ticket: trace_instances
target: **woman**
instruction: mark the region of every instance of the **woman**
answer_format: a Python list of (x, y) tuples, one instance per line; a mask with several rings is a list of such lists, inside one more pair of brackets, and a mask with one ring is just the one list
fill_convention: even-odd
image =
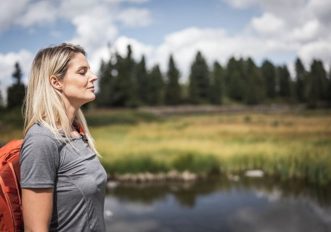
[(80, 108), (82, 105), (95, 99), (94, 84), (97, 78), (91, 71), (85, 56), (85, 52), (81, 47), (69, 44), (60, 45), (46, 48), (39, 51), (34, 59), (31, 70), (25, 102), (25, 110), (24, 141), (22, 146), (20, 162), (22, 197), (22, 205), (25, 232), (34, 231), (105, 231), (104, 216), (104, 206), (105, 188), (107, 176), (105, 171), (99, 161), (97, 152), (90, 134), (83, 114)]

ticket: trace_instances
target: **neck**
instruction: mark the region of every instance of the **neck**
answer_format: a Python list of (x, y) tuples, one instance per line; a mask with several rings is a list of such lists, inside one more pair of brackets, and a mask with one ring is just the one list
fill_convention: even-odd
[(75, 118), (76, 114), (78, 110), (77, 108), (70, 106), (68, 107), (66, 107), (66, 111), (68, 116), (70, 125), (72, 125)]
[(66, 111), (69, 121), (70, 125), (72, 125), (78, 110), (79, 110), (80, 107), (78, 106), (76, 106), (70, 103), (70, 102), (66, 100), (64, 101), (65, 105)]

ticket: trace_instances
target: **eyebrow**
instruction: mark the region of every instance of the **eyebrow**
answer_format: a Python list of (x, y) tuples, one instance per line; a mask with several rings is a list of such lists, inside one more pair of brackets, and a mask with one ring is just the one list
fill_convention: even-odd
[(82, 69), (88, 69), (91, 67), (87, 65), (81, 65), (83, 66), (79, 66), (77, 69), (77, 71), (81, 70)]

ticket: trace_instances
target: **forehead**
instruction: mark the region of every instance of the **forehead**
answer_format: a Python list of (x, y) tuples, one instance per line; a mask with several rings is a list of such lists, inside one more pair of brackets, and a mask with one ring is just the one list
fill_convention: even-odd
[(69, 63), (69, 68), (77, 68), (82, 66), (86, 66), (89, 67), (88, 61), (87, 60), (85, 56), (81, 53), (76, 53), (72, 58)]

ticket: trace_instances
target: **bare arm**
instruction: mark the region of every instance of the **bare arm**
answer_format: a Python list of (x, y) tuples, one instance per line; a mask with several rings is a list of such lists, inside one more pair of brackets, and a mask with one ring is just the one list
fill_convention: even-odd
[(25, 232), (46, 232), (48, 231), (51, 218), (52, 214), (53, 200), (53, 188), (47, 188), (41, 189), (23, 188), (22, 191), (22, 207), (23, 211), (24, 229)]

